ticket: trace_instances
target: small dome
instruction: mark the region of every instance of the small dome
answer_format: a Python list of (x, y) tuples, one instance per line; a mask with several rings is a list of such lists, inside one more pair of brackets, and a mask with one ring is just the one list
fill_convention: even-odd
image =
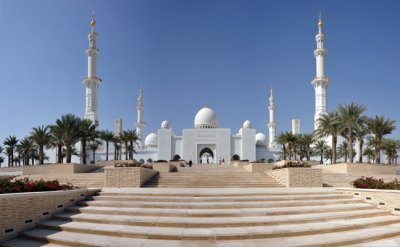
[(251, 121), (247, 120), (243, 123), (243, 128), (250, 129), (252, 128), (252, 124)]
[(158, 139), (158, 138), (157, 134), (154, 133), (150, 133), (145, 139), (145, 146), (148, 147), (157, 147)]
[(162, 122), (161, 127), (163, 129), (169, 129), (170, 127), (170, 126), (169, 122), (165, 120), (165, 121)]
[(217, 128), (217, 116), (215, 112), (206, 105), (206, 106), (199, 111), (196, 115), (194, 121), (195, 128)]
[(242, 129), (244, 128), (240, 128), (237, 134), (238, 135), (242, 135)]
[(267, 143), (267, 137), (262, 133), (260, 132), (256, 134), (255, 138), (255, 142), (256, 146), (261, 146), (265, 147)]

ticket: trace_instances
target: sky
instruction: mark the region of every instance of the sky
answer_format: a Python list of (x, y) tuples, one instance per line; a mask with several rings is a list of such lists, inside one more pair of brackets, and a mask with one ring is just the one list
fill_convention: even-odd
[(275, 92), (277, 133), (290, 130), (292, 118), (301, 119), (301, 133), (312, 132), (315, 108), (314, 91), (311, 82), (315, 75), (315, 59), (313, 55), (318, 16), (321, 11), (324, 25), (325, 45), (328, 51), (326, 59), (326, 74), (330, 80), (327, 96), (328, 111), (334, 110), (338, 104), (359, 103), (367, 108), (366, 116), (382, 115), (396, 121), (398, 128), (391, 136), (398, 139), (400, 132), (400, 113), (398, 93), (400, 89), (400, 47), (400, 0), (278, 0), (274, 1), (260, 0), (89, 0), (0, 0), (0, 144), (9, 134), (22, 138), (31, 132), (32, 127), (52, 124), (64, 114), (72, 113), (83, 118), (85, 107), (85, 89), (81, 81), (87, 76), (87, 58), (85, 53), (92, 12), (96, 12), (99, 55), (97, 72), (102, 81), (98, 97), (100, 128), (114, 130), (114, 120), (122, 117), (124, 129), (133, 129), (137, 114), (136, 109), (139, 84), (143, 84), (145, 133), (158, 130), (163, 120), (168, 120), (175, 133), (180, 135), (183, 128), (192, 128), (195, 115), (206, 103), (218, 114), (219, 128), (231, 128), (232, 133), (237, 133), (245, 120), (251, 120), (256, 131), (268, 133), (268, 90), (271, 85)]

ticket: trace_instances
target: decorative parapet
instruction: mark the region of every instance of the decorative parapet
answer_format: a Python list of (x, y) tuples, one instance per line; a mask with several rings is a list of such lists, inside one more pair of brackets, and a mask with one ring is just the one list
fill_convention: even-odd
[(244, 169), (250, 172), (259, 173), (263, 173), (272, 170), (272, 169), (274, 165), (271, 163), (251, 163), (247, 165), (244, 165), (243, 167)]
[(151, 164), (154, 170), (161, 172), (170, 172), (176, 167), (178, 167), (170, 162), (156, 162)]
[(63, 174), (84, 173), (90, 172), (92, 171), (99, 168), (99, 166), (95, 165), (77, 164), (71, 163), (73, 164), (49, 164), (43, 165), (27, 166), (23, 166), (22, 171), (23, 175), (42, 174)]
[(158, 171), (151, 169), (139, 167), (105, 167), (105, 187), (140, 187), (148, 181), (154, 176), (158, 174)]
[(378, 209), (391, 210), (393, 214), (400, 214), (400, 190), (387, 190), (369, 189), (347, 188), (338, 188), (335, 190), (342, 192), (346, 194), (350, 194), (354, 196), (354, 198), (362, 199), (366, 202), (376, 205)]
[(399, 166), (395, 165), (388, 165), (380, 164), (382, 165), (363, 163), (338, 163), (340, 164), (322, 165), (314, 166), (323, 169), (323, 173), (344, 174), (353, 174), (366, 176), (380, 174), (392, 175), (396, 175), (400, 174), (400, 170)]
[(306, 168), (283, 168), (279, 169), (267, 171), (266, 173), (278, 181), (278, 182), (287, 187), (322, 187), (323, 183), (322, 182), (322, 169)]
[(76, 204), (76, 202), (83, 200), (88, 196), (90, 196), (100, 191), (101, 190), (92, 189), (88, 190), (53, 191), (39, 192), (0, 194), (0, 206), (1, 210), (0, 217), (0, 241), (1, 241), (15, 237), (19, 233), (30, 228), (35, 227), (36, 224), (41, 221), (49, 218), (55, 213), (64, 211), (66, 207), (72, 206)]

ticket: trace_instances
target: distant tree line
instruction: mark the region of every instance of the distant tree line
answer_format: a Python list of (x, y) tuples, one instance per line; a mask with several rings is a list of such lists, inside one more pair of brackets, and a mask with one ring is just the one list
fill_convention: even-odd
[[(0, 146), (0, 161), (0, 165), (5, 162), (5, 158), (1, 154), (5, 154), (8, 162), (8, 166), (32, 165), (36, 163), (41, 164), (50, 159), (45, 154), (45, 149), (56, 149), (56, 159), (57, 163), (71, 163), (72, 155), (79, 156), (82, 164), (86, 164), (89, 151), (93, 154), (92, 160), (94, 161), (96, 152), (104, 140), (106, 151), (106, 160), (108, 160), (109, 146), (111, 142), (114, 144), (114, 159), (123, 159), (122, 149), (123, 145), (125, 149), (125, 160), (132, 160), (135, 152), (134, 144), (137, 143), (138, 137), (135, 130), (126, 130), (117, 136), (112, 132), (108, 130), (98, 130), (98, 124), (88, 119), (82, 119), (72, 114), (66, 114), (57, 119), (53, 125), (42, 126), (34, 127), (28, 136), (20, 139), (13, 135), (8, 136), (3, 142), (4, 147)], [(78, 141), (81, 146), (79, 151), (75, 148)]]

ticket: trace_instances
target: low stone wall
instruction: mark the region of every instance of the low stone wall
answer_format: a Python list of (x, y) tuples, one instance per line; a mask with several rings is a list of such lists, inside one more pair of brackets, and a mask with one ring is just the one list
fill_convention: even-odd
[(264, 172), (272, 170), (273, 164), (269, 163), (251, 163), (247, 165), (242, 166), (244, 167), (243, 168), (250, 172), (260, 173), (264, 173)]
[(13, 167), (2, 167), (0, 168), (0, 172), (17, 172), (22, 171), (23, 167), (21, 166), (17, 166)]
[(20, 232), (33, 227), (39, 222), (43, 220), (51, 217), (54, 213), (64, 211), (65, 208), (69, 206), (75, 205), (77, 201), (84, 200), (87, 196), (92, 195), (100, 190), (73, 190), (69, 191), (60, 191), (38, 192), (20, 193), (0, 194), (0, 241), (15, 237)]
[(327, 165), (323, 165), (313, 166), (323, 169), (323, 173), (346, 174), (353, 174), (363, 176), (373, 176), (377, 174), (396, 175), (400, 175), (400, 166), (394, 165), (377, 164), (359, 163), (340, 163), (338, 164)]
[(230, 165), (234, 166), (235, 167), (242, 167), (247, 165), (250, 163), (247, 161), (230, 161)]
[(99, 166), (95, 165), (76, 164), (72, 163), (71, 164), (67, 164), (63, 163), (65, 164), (52, 164), (42, 165), (28, 166), (24, 166), (22, 169), (22, 174), (24, 175), (41, 174), (62, 174), (83, 173), (87, 173), (99, 168)]
[(400, 214), (400, 191), (396, 190), (385, 190), (369, 189), (347, 188), (335, 189), (347, 194), (352, 194), (356, 198), (363, 199), (365, 202), (377, 205), (378, 208), (381, 209), (391, 210), (395, 214)]
[(267, 171), (267, 174), (274, 178), (283, 185), (289, 188), (290, 187), (322, 187), (323, 184), (322, 179), (322, 169), (306, 168), (283, 168), (279, 169)]
[(161, 172), (169, 172), (173, 170), (176, 166), (177, 165), (175, 165), (170, 162), (156, 162), (151, 164), (154, 170)]
[(158, 171), (152, 169), (137, 167), (105, 167), (105, 187), (140, 187), (150, 179), (158, 173)]

